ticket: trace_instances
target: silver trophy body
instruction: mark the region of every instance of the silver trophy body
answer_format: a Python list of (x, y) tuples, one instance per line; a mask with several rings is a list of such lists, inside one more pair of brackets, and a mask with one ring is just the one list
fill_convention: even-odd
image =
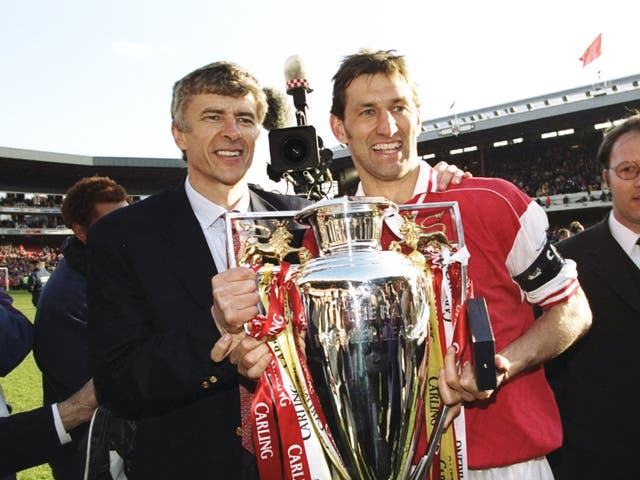
[(396, 210), (395, 203), (379, 198), (334, 199), (316, 203), (298, 214), (295, 220), (312, 227), (321, 255), (300, 267), (296, 282), (300, 291), (308, 320), (307, 356), (311, 365), (316, 389), (320, 395), (334, 440), (352, 478), (365, 479), (409, 479), (411, 463), (422, 419), (422, 401), (424, 397), (429, 306), (427, 281), (422, 270), (401, 253), (381, 250), (380, 239), (384, 216)]

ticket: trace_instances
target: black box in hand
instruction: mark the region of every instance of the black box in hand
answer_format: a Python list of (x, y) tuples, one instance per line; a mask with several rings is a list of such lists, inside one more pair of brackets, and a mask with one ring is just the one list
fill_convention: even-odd
[(479, 391), (495, 389), (497, 384), (496, 378), (495, 355), (494, 338), (485, 299), (481, 298), (476, 298), (468, 299), (466, 303), (468, 325), (471, 333), (472, 357), (476, 375), (477, 384)]

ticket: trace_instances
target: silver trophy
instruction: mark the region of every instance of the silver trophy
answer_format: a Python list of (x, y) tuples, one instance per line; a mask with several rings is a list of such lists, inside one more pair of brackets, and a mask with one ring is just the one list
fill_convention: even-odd
[[(335, 474), (334, 478), (412, 480), (425, 479), (440, 439), (446, 412), (436, 397), (434, 408), (431, 389), (427, 391), (430, 300), (433, 296), (432, 279), (425, 275), (427, 257), (435, 252), (465, 250), (457, 202), (446, 202), (399, 206), (382, 198), (352, 197), (320, 201), (301, 211), (227, 213), (227, 238), (230, 264), (274, 264), (268, 268), (278, 272), (278, 264), (286, 258), (296, 272), (295, 281), (302, 298), (308, 323), (307, 360), (333, 439), (331, 450), (334, 442), (341, 458), (341, 466), (334, 469), (348, 474)], [(425, 420), (427, 400), (431, 427), (426, 452), (421, 452), (417, 466), (412, 466), (418, 435)], [(300, 243), (299, 224), (311, 227), (319, 253), (315, 259)], [(382, 227), (385, 222), (399, 240), (390, 243), (388, 251), (381, 248)], [(462, 285), (467, 285), (465, 266), (461, 268)]]
[(429, 309), (427, 294), (429, 288), (423, 271), (398, 251), (382, 251), (380, 240), (384, 218), (398, 210), (394, 203), (381, 198), (354, 197), (333, 199), (316, 203), (301, 211), (295, 220), (312, 227), (321, 255), (302, 265), (297, 273), (297, 283), (307, 315), (308, 327), (307, 357), (336, 445), (352, 478), (365, 479), (410, 479), (411, 462), (422, 419), (424, 391)]

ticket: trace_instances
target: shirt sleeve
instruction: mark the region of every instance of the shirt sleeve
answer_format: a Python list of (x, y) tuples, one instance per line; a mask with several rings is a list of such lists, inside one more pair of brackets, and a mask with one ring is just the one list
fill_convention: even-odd
[(72, 440), (71, 436), (67, 432), (64, 427), (62, 421), (58, 408), (57, 403), (51, 405), (53, 415), (55, 428), (59, 439), (61, 444), (63, 445), (71, 442)]
[[(507, 258), (507, 267), (513, 279), (531, 268), (545, 250), (550, 248), (547, 237), (548, 221), (545, 211), (535, 202), (530, 201), (527, 207), (519, 217), (520, 227)], [(558, 257), (561, 264), (542, 261), (538, 263), (531, 276), (539, 275), (543, 277), (551, 277), (543, 284), (530, 289), (521, 289), (528, 302), (538, 305), (544, 308), (549, 308), (556, 304), (564, 302), (576, 292), (579, 286), (576, 265), (573, 260), (563, 259)], [(553, 269), (555, 274), (549, 276), (547, 269)]]

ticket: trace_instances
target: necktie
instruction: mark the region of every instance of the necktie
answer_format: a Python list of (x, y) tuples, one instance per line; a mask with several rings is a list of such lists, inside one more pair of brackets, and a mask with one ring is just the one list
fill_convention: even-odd
[(251, 407), (253, 399), (253, 392), (242, 383), (239, 384), (240, 400), (241, 427), (242, 446), (249, 452), (255, 456), (255, 450), (252, 437), (251, 414)]
[(634, 262), (639, 269), (640, 267), (640, 236), (636, 241), (636, 242), (631, 252), (631, 257)]

